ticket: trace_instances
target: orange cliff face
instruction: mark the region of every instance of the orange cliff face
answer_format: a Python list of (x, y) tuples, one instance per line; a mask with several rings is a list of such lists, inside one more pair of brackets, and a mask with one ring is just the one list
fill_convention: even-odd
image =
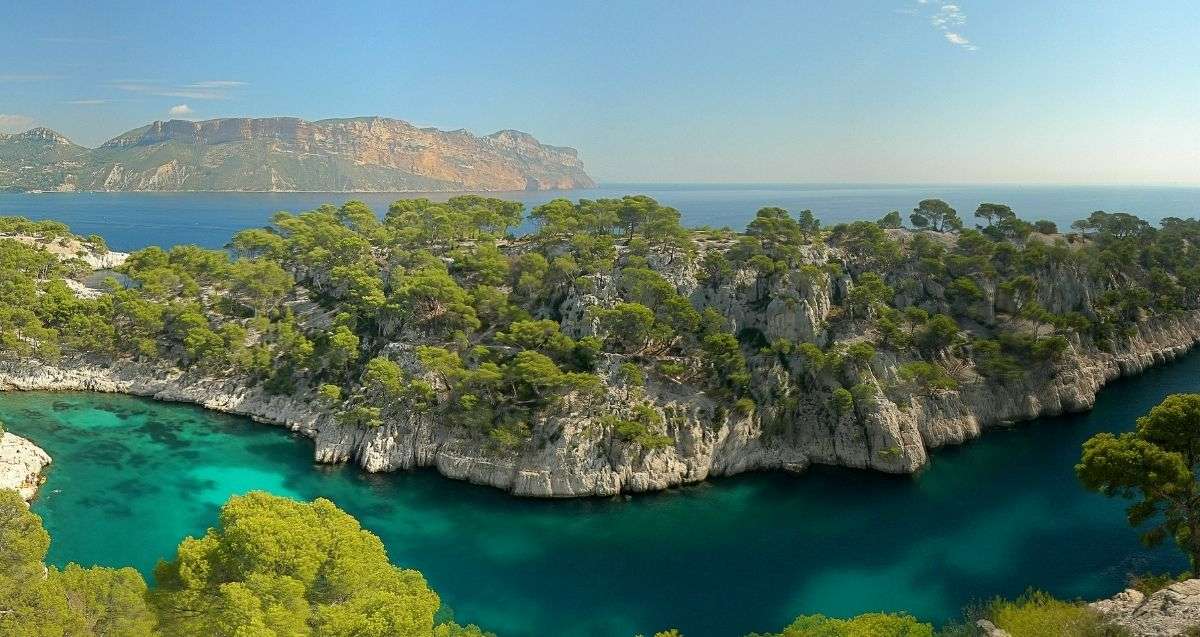
[[(296, 118), (228, 118), (196, 122), (177, 120), (155, 122), (117, 137), (94, 150), (76, 146), (50, 131), (42, 135), (24, 136), (20, 147), (10, 141), (18, 136), (0, 139), (0, 189), (200, 191), (494, 191), (565, 189), (595, 186), (573, 148), (544, 145), (525, 132), (507, 130), (480, 137), (466, 131), (448, 131), (417, 127), (398, 119), (362, 118), (307, 121)], [(66, 144), (72, 152), (48, 154), (40, 146), (51, 143)], [(25, 164), (20, 170), (6, 164), (19, 162)]]

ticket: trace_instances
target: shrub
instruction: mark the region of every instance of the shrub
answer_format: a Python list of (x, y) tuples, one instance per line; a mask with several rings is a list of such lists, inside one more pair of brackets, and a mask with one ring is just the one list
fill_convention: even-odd
[(934, 633), (932, 625), (919, 622), (912, 616), (905, 614), (869, 613), (846, 619), (831, 618), (821, 615), (807, 615), (798, 617), (779, 634), (753, 634), (746, 637), (933, 637)]
[(742, 398), (735, 401), (734, 408), (737, 413), (743, 415), (749, 415), (753, 413), (757, 407), (757, 406), (754, 400), (750, 398)]
[(911, 383), (924, 393), (931, 393), (935, 390), (952, 390), (957, 388), (958, 384), (943, 368), (935, 364), (921, 361), (904, 364), (899, 369), (899, 377), (907, 383)]
[(1082, 604), (1058, 600), (1043, 592), (1031, 590), (1015, 601), (995, 600), (986, 613), (998, 627), (1011, 633), (1013, 637), (1101, 637), (1107, 635), (1115, 636), (1122, 634), (1106, 627), (1102, 617)]
[(844, 415), (852, 412), (854, 407), (854, 398), (852, 393), (843, 387), (839, 387), (832, 392), (832, 403), (835, 413), (839, 415)]
[(645, 377), (643, 371), (638, 365), (629, 362), (620, 364), (618, 374), (624, 384), (633, 387), (643, 387), (645, 384)]

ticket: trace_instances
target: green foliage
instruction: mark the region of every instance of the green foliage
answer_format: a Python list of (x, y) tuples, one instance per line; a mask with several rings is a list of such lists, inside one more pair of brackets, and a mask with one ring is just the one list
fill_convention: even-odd
[(1008, 632), (1014, 637), (1118, 637), (1122, 632), (1107, 626), (1100, 615), (1083, 604), (1058, 600), (1041, 591), (1031, 591), (1014, 601), (997, 600), (991, 603), (985, 612), (997, 627)]
[(643, 352), (657, 340), (669, 338), (670, 334), (664, 331), (661, 325), (656, 325), (655, 312), (641, 303), (618, 303), (611, 309), (595, 311), (595, 315), (608, 335), (606, 341), (622, 351), (633, 353)]
[(832, 393), (831, 402), (834, 412), (839, 415), (844, 415), (853, 413), (854, 407), (854, 396), (850, 391), (842, 387), (838, 387)]
[(973, 343), (972, 348), (976, 366), (980, 373), (987, 377), (992, 378), (1005, 382), (1014, 382), (1025, 378), (1026, 369), (1017, 358), (1003, 351), (1003, 346), (1001, 342), (996, 340), (981, 340)]
[(1033, 223), (1036, 232), (1045, 235), (1057, 234), (1058, 232), (1057, 224), (1055, 222), (1047, 220), (1038, 220)]
[(64, 569), (46, 568), (44, 561), (50, 542), (39, 517), (31, 512), (14, 490), (0, 490), (0, 612), (0, 635), (60, 637), (64, 635), (138, 637), (155, 634), (155, 618), (147, 604), (145, 583), (137, 572), (130, 568), (114, 569), (97, 567), (86, 569), (71, 563)]
[(630, 363), (622, 363), (618, 370), (618, 374), (624, 384), (633, 387), (643, 387), (645, 384), (645, 376), (640, 366)]
[(929, 624), (919, 622), (911, 616), (903, 614), (869, 613), (846, 619), (829, 618), (822, 615), (807, 615), (798, 617), (780, 633), (762, 634), (751, 634), (746, 637), (934, 637), (933, 627)]
[(637, 444), (648, 450), (653, 450), (668, 447), (674, 444), (673, 439), (659, 432), (663, 427), (664, 421), (659, 412), (649, 405), (642, 403), (633, 406), (629, 420), (610, 415), (601, 418), (601, 425), (612, 430), (616, 436), (623, 440)]
[(939, 365), (923, 361), (917, 361), (901, 365), (898, 371), (900, 379), (909, 384), (920, 393), (929, 395), (936, 391), (957, 389), (958, 383)]
[(1200, 489), (1197, 485), (1197, 472), (1200, 468), (1200, 394), (1173, 394), (1137, 420), (1136, 431), (1115, 435), (1107, 432), (1095, 435), (1084, 443), (1081, 460), (1075, 471), (1085, 488), (1110, 496), (1134, 501), (1127, 510), (1128, 523), (1134, 527), (1147, 526), (1141, 537), (1151, 547), (1170, 537), (1188, 557), (1194, 572), (1200, 565), (1200, 534), (1193, 533), (1193, 529), (1200, 528)]
[(896, 229), (901, 228), (903, 223), (900, 211), (892, 210), (875, 223), (881, 228), (888, 229)]
[(916, 343), (928, 351), (935, 352), (945, 350), (960, 341), (960, 331), (954, 319), (944, 314), (938, 314), (929, 318), (916, 334)]
[(155, 572), (157, 587), (151, 595), (165, 632), (176, 635), (252, 634), (257, 635), (431, 635), (439, 601), (419, 573), (391, 566), (381, 541), (326, 499), (301, 503), (257, 492), (234, 497), (222, 508), (218, 524), (199, 539), (185, 539), (172, 560), (160, 563)]
[(945, 202), (939, 199), (927, 199), (921, 201), (910, 216), (910, 221), (915, 228), (922, 229), (928, 229), (939, 232), (958, 230), (962, 228), (962, 223), (955, 210)]
[(895, 292), (892, 288), (886, 285), (882, 278), (874, 272), (866, 272), (860, 276), (849, 293), (847, 299), (847, 304), (852, 316), (867, 316), (873, 307), (890, 304)]

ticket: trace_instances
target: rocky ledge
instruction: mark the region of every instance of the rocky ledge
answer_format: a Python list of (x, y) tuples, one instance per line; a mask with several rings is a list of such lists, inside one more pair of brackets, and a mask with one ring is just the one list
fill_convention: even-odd
[(24, 500), (29, 501), (33, 499), (41, 482), (42, 471), (52, 461), (48, 454), (28, 440), (7, 432), (0, 435), (0, 489), (10, 489), (18, 491)]
[(1090, 607), (1102, 614), (1110, 621), (1126, 629), (1136, 637), (1162, 637), (1187, 635), (1200, 626), (1200, 579), (1189, 579), (1172, 585), (1148, 595), (1133, 589), (1128, 589), (1111, 598), (1091, 603)]

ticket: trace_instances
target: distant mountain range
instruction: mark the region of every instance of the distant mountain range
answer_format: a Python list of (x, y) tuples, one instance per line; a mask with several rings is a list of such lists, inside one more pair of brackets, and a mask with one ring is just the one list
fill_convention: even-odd
[(400, 120), (374, 117), (310, 121), (284, 118), (227, 118), (196, 122), (180, 120), (158, 121), (118, 136), (95, 149), (80, 146), (55, 131), (40, 127), (15, 135), (0, 134), (0, 191), (354, 191), (504, 191), (584, 188), (595, 186), (573, 148), (544, 145), (527, 133), (508, 129), (480, 137), (464, 130), (448, 131), (417, 127)]

